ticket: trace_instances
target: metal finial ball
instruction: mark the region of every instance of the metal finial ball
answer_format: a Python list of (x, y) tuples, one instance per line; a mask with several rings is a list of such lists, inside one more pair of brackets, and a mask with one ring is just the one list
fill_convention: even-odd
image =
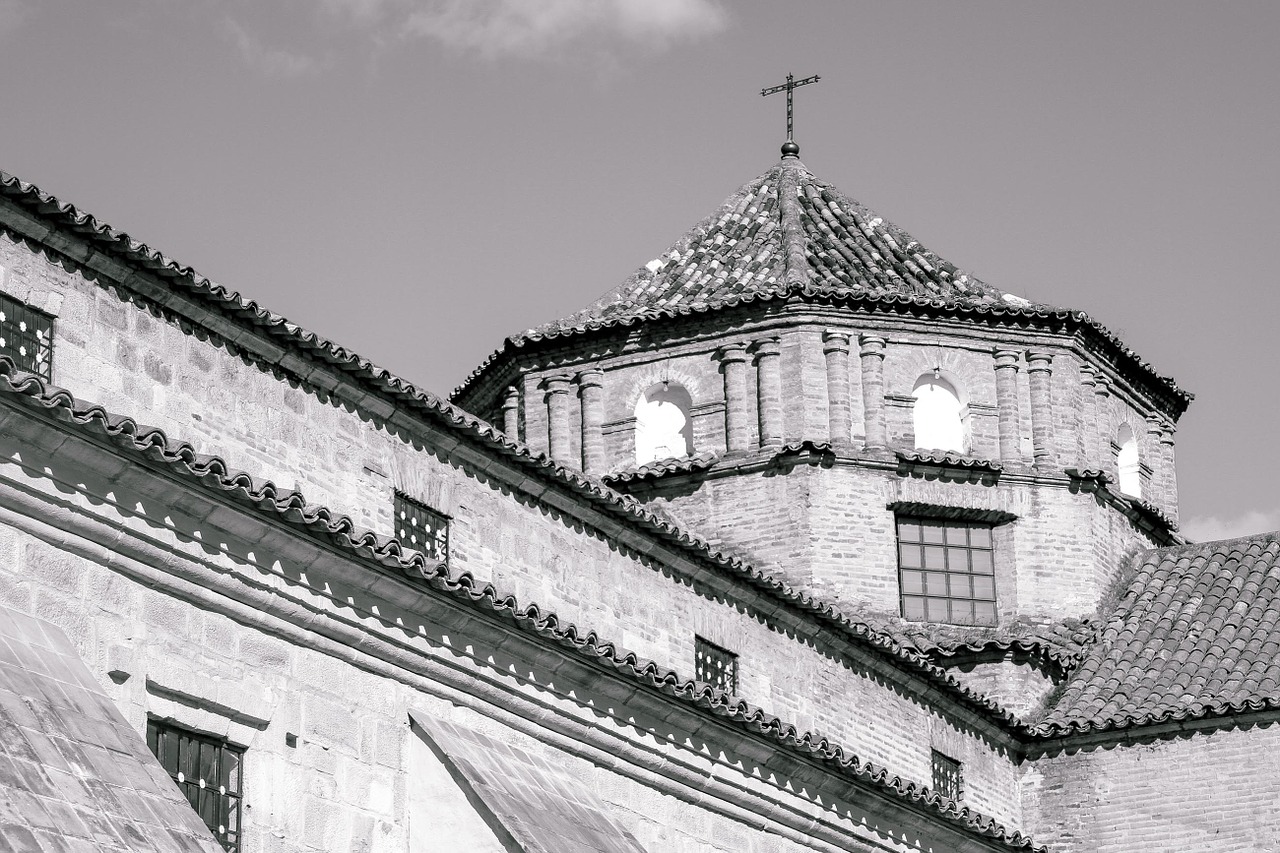
[(783, 157), (797, 157), (800, 151), (800, 147), (793, 140), (789, 140), (781, 146), (781, 153)]

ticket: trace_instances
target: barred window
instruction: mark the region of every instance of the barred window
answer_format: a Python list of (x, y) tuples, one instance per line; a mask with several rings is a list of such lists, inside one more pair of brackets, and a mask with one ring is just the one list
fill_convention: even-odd
[(420, 551), (430, 560), (447, 565), (449, 554), (449, 517), (433, 509), (401, 492), (395, 491), (393, 505), (396, 537), (406, 546)]
[(147, 731), (148, 746), (227, 853), (239, 853), (242, 788), (242, 762), (244, 750), (229, 744), (223, 739), (202, 735), (174, 725), (156, 720), (148, 720)]
[(0, 293), (0, 354), (13, 360), (19, 369), (37, 374), (46, 379), (51, 379), (53, 318), (33, 308)]
[(991, 523), (920, 518), (898, 518), (897, 523), (902, 617), (909, 620), (940, 622), (967, 625), (996, 625), (996, 618), (992, 531)]
[(695, 635), (695, 680), (732, 694), (737, 693), (737, 654)]
[(932, 754), (932, 787), (935, 792), (946, 798), (957, 802), (961, 799), (963, 791), (962, 766), (960, 762), (933, 749)]

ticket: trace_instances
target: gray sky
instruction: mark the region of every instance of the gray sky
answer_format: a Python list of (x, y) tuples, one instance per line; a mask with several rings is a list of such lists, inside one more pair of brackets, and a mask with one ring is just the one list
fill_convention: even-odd
[(797, 93), (797, 136), (806, 165), (961, 267), (1006, 290), (1091, 313), (1198, 398), (1180, 424), (1178, 452), (1184, 528), (1197, 537), (1280, 528), (1280, 455), (1275, 452), (1278, 274), (1269, 261), (1280, 225), (1280, 2), (734, 2), (684, 0), (0, 0), (0, 165), (236, 290), (437, 393), (446, 393), (509, 334), (570, 313), (612, 287), (775, 160), (783, 135), (783, 98), (757, 94), (790, 72), (824, 78)]

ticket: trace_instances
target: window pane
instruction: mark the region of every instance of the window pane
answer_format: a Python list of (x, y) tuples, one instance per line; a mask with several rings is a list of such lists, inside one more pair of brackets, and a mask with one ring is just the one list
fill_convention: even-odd
[(965, 572), (969, 571), (968, 557), (969, 553), (968, 548), (950, 547), (946, 548), (947, 565), (948, 569), (952, 571)]
[(898, 532), (899, 540), (905, 542), (919, 542), (921, 534), (919, 524), (914, 522), (904, 521), (900, 521), (898, 525)]
[(927, 543), (936, 544), (944, 544), (944, 529), (941, 522), (935, 522), (927, 521), (921, 523), (923, 541)]
[(903, 596), (903, 614), (905, 619), (917, 621), (923, 621), (925, 617), (924, 599)]
[(948, 594), (951, 598), (960, 599), (968, 599), (972, 598), (972, 593), (970, 585), (970, 576), (966, 575), (948, 574), (949, 584)]
[(930, 598), (925, 599), (926, 607), (926, 616), (929, 621), (937, 621), (944, 622), (949, 621), (949, 615), (948, 600), (940, 598)]
[(995, 596), (994, 583), (994, 578), (987, 576), (973, 576), (973, 596), (975, 599), (994, 600)]
[(974, 602), (975, 616), (975, 624), (992, 625), (996, 624), (996, 615), (994, 602)]
[(949, 525), (945, 527), (945, 532), (946, 544), (951, 545), (968, 546), (967, 526), (959, 524), (953, 526)]
[(913, 544), (901, 544), (899, 547), (899, 565), (903, 568), (921, 568), (921, 559), (920, 546)]
[(903, 594), (920, 594), (924, 592), (924, 577), (922, 573), (911, 571), (903, 571), (901, 576), (902, 590)]
[(931, 569), (945, 569), (945, 548), (938, 546), (924, 546), (925, 567)]
[(929, 594), (935, 596), (945, 596), (948, 594), (946, 581), (947, 577), (946, 573), (937, 572), (925, 574), (925, 591)]
[(991, 528), (983, 526), (975, 526), (970, 529), (970, 543), (972, 547), (991, 548), (992, 544)]
[(992, 552), (988, 551), (972, 551), (970, 554), (972, 562), (972, 571), (976, 573), (987, 574), (993, 574)]

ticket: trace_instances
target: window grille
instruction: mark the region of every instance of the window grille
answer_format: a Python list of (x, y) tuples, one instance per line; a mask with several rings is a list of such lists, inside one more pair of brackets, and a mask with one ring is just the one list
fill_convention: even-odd
[(53, 319), (39, 311), (0, 293), (0, 354), (13, 360), (19, 369), (37, 374), (47, 380), (51, 378), (52, 344), (52, 333)]
[(737, 693), (737, 655), (700, 637), (695, 637), (695, 680), (732, 694)]
[(899, 518), (897, 522), (901, 603), (902, 616), (907, 620), (940, 622), (967, 625), (996, 625), (996, 617), (992, 527), (989, 523), (917, 518)]
[(198, 734), (162, 721), (149, 720), (147, 727), (148, 746), (227, 853), (239, 853), (242, 788), (242, 769), (243, 749), (229, 745), (225, 740)]
[(932, 787), (935, 792), (946, 798), (957, 802), (961, 799), (963, 792), (962, 767), (961, 762), (951, 758), (933, 749), (932, 754)]
[(393, 507), (396, 536), (403, 545), (421, 552), (430, 560), (447, 565), (449, 554), (449, 517), (398, 491), (394, 494)]

